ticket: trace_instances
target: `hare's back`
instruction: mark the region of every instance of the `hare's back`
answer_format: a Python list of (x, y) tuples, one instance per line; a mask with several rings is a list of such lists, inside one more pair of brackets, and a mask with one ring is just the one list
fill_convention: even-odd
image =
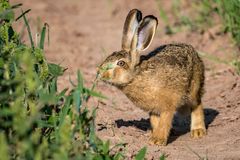
[(161, 46), (146, 56), (142, 56), (141, 58), (142, 66), (143, 70), (145, 66), (145, 69), (151, 68), (151, 65), (158, 67), (155, 69), (160, 68), (157, 66), (165, 66), (175, 68), (181, 68), (186, 69), (190, 67), (191, 68), (193, 64), (193, 60), (197, 59), (196, 63), (198, 63), (198, 57), (197, 53), (192, 46), (187, 44), (180, 43), (178, 44), (169, 44)]
[(141, 65), (140, 65), (142, 72), (145, 76), (146, 77), (151, 77), (156, 80), (164, 86), (168, 88), (179, 88), (180, 90), (184, 90), (188, 88), (189, 82), (191, 81), (193, 74), (195, 66), (201, 66), (200, 64), (198, 65), (198, 63), (202, 63), (197, 53), (191, 45), (183, 44), (167, 44), (169, 45), (165, 45), (161, 46), (146, 56), (142, 56), (141, 59)]

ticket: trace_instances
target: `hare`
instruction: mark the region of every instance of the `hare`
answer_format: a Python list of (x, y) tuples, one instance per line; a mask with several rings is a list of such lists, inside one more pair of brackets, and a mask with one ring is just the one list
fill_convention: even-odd
[(191, 113), (191, 137), (196, 138), (200, 138), (206, 134), (204, 119), (203, 107), (201, 103), (201, 98), (203, 94), (204, 78), (204, 65), (198, 54), (191, 45), (181, 43), (177, 44), (171, 44), (163, 45), (146, 55), (140, 55), (142, 51), (146, 50), (152, 42), (158, 23), (157, 18), (151, 15), (146, 16), (142, 20), (142, 12), (136, 9), (132, 9), (128, 14), (126, 18), (123, 30), (122, 45), (121, 51), (114, 52), (109, 56), (105, 60), (98, 68), (99, 79), (110, 84), (115, 86), (119, 89), (137, 106), (150, 113), (151, 133), (150, 143), (158, 145), (166, 145), (169, 135), (173, 118), (176, 111), (180, 111), (186, 113)]

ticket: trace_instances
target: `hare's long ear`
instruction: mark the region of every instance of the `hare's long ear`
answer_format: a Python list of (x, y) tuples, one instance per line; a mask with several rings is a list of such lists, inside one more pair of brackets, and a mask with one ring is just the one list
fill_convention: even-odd
[(130, 54), (131, 52), (131, 67), (133, 68), (138, 64), (140, 59), (140, 55), (139, 52), (143, 51), (148, 48), (152, 41), (153, 37), (154, 37), (158, 22), (157, 20), (158, 19), (153, 16), (149, 15), (150, 16), (146, 16), (139, 25), (139, 26), (136, 32), (135, 33), (133, 40), (132, 39), (131, 49)]
[(150, 16), (146, 16), (140, 24), (138, 28), (137, 34), (134, 38), (132, 46), (133, 48), (136, 47), (136, 49), (139, 53), (139, 51), (143, 51), (147, 49), (151, 43), (155, 34), (158, 22), (156, 17), (149, 15)]
[(132, 40), (134, 36), (135, 32), (137, 29), (142, 18), (142, 14), (141, 11), (137, 10), (138, 9), (134, 9), (130, 11), (127, 16), (125, 21), (123, 30), (122, 45), (122, 49), (128, 51), (130, 50), (132, 42)]

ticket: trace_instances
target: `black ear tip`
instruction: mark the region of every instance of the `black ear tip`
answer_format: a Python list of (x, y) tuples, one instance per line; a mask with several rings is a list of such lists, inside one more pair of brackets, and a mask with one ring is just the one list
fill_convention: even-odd
[(129, 15), (137, 14), (136, 15), (136, 19), (139, 21), (141, 21), (142, 17), (142, 12), (139, 10), (135, 8), (135, 9), (130, 10), (128, 14)]
[(151, 15), (147, 15), (149, 16), (145, 16), (144, 19), (152, 19), (156, 21), (158, 26), (158, 20), (155, 16)]
[(133, 10), (132, 8), (129, 12), (129, 13), (132, 12), (141, 12), (141, 11), (135, 8)]

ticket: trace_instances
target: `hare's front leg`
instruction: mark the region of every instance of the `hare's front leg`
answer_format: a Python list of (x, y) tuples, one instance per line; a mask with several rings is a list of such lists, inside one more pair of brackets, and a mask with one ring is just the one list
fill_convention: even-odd
[(152, 127), (152, 135), (150, 139), (150, 143), (152, 144), (161, 145), (166, 145), (167, 143), (168, 138), (171, 127), (172, 121), (174, 115), (174, 111), (165, 111), (160, 114), (160, 118), (158, 115), (151, 115), (150, 118), (151, 123)]
[(202, 104), (199, 104), (199, 105), (193, 108), (192, 107), (191, 120), (191, 137), (194, 138), (200, 138), (205, 135), (206, 135), (206, 130), (204, 120), (204, 114)]

